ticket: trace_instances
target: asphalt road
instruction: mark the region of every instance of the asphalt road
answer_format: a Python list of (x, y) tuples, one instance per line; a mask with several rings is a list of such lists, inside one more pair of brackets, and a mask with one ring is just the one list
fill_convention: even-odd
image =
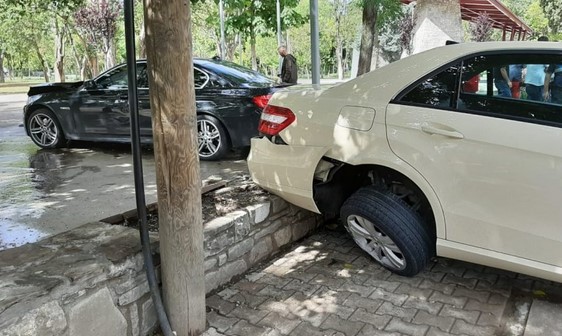
[[(71, 143), (70, 148), (51, 150), (41, 150), (26, 136), (22, 123), (22, 108), (25, 103), (26, 95), (0, 95), (0, 250), (14, 247), (71, 229), (86, 223), (97, 220), (135, 208), (135, 197), (132, 161), (129, 145), (81, 143)], [(228, 179), (247, 171), (247, 166), (243, 154), (237, 153), (227, 160), (219, 162), (201, 162), (201, 176), (204, 180), (210, 177)], [(143, 164), (147, 203), (156, 201), (155, 165), (153, 152), (148, 148), (143, 151)]]

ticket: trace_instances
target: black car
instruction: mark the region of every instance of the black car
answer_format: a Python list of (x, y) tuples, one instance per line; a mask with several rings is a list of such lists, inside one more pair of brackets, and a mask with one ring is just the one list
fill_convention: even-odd
[[(24, 123), (27, 133), (35, 144), (43, 148), (54, 148), (62, 146), (69, 140), (116, 142), (130, 142), (130, 121), (128, 108), (127, 69), (126, 64), (121, 64), (103, 73), (93, 80), (71, 83), (49, 83), (30, 87), (28, 94), (29, 98), (24, 110)], [(251, 137), (256, 136), (261, 112), (276, 88), (274, 81), (254, 71), (229, 62), (201, 59), (194, 59), (194, 65), (199, 153), (201, 160), (217, 160), (224, 156), (230, 148), (249, 146)], [(146, 61), (137, 61), (137, 79), (141, 140), (145, 143), (152, 143), (152, 127)]]

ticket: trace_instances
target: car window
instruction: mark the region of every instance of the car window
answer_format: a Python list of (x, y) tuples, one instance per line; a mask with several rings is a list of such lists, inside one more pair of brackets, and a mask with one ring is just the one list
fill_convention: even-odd
[[(562, 55), (529, 53), (530, 54), (513, 54), (485, 55), (468, 58), (463, 62), (458, 109), (462, 111), (482, 113), (494, 116), (530, 122), (544, 123), (562, 126), (562, 72), (556, 76), (556, 64), (562, 64)], [(549, 94), (545, 100), (544, 91), (545, 80), (549, 77), (549, 70), (551, 79)], [(556, 79), (561, 82), (557, 85)]]
[[(96, 79), (96, 83), (98, 88), (106, 89), (111, 90), (120, 90), (127, 89), (128, 85), (128, 78), (127, 67), (126, 65), (122, 65), (109, 70)], [(146, 65), (147, 64), (141, 63), (137, 65), (137, 88), (148, 88), (148, 77)]]
[(209, 80), (209, 76), (207, 74), (200, 70), (196, 68), (194, 68), (194, 83), (195, 89), (200, 89), (204, 87), (205, 87)]
[(453, 65), (438, 73), (422, 80), (422, 81), (407, 92), (399, 101), (405, 103), (426, 106), (448, 108), (452, 108), (455, 95), (455, 89), (458, 77), (459, 67), (458, 65)]
[[(274, 81), (260, 73), (234, 63), (225, 61), (220, 61), (200, 60), (199, 63), (202, 67), (206, 68), (215, 73), (217, 76), (222, 78), (236, 86), (247, 87), (271, 87), (275, 85), (275, 81)], [(220, 85), (225, 87), (225, 84)]]

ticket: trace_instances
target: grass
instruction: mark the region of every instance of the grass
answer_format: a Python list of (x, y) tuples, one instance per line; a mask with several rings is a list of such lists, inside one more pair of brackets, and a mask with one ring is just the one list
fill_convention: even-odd
[(39, 79), (23, 79), (21, 80), (9, 80), (4, 83), (0, 83), (0, 94), (8, 94), (27, 93), (30, 85), (38, 84), (44, 82)]

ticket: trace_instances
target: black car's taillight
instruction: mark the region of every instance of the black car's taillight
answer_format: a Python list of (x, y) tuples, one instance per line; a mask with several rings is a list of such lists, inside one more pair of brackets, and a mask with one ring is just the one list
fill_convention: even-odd
[(255, 96), (252, 100), (253, 100), (254, 104), (260, 108), (260, 109), (264, 109), (267, 105), (272, 96), (272, 94), (268, 94), (268, 95)]

